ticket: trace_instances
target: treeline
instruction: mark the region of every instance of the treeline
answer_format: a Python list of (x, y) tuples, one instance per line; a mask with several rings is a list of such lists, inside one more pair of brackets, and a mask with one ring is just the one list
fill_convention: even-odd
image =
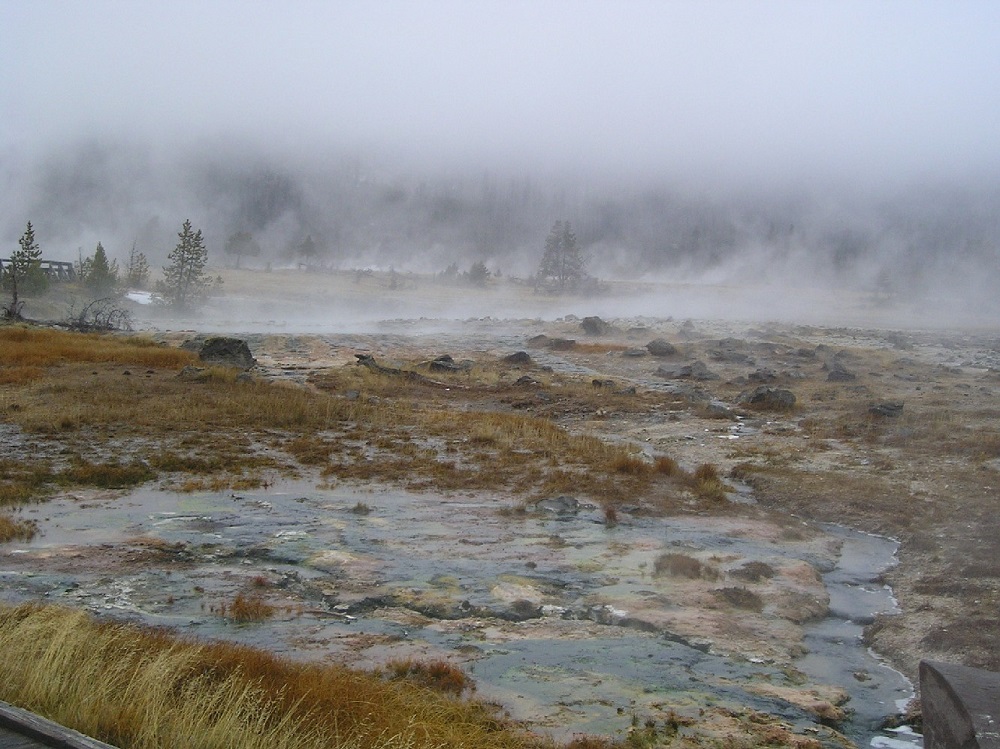
[(26, 216), (45, 221), (49, 247), (76, 247), (89, 237), (102, 238), (111, 255), (121, 259), (134, 242), (155, 266), (163, 262), (175, 241), (177, 217), (190, 215), (203, 230), (214, 261), (253, 266), (299, 263), (337, 267), (376, 267), (439, 272), (457, 262), (464, 268), (476, 262), (509, 275), (531, 276), (554, 220), (569, 221), (592, 273), (606, 278), (719, 271), (769, 278), (793, 271), (827, 279), (864, 279), (872, 288), (911, 288), (930, 277), (959, 268), (996, 273), (1000, 243), (1000, 191), (991, 187), (914, 188), (876, 195), (849, 190), (775, 190), (763, 185), (759, 189), (699, 191), (665, 183), (659, 186), (501, 176), (489, 173), (421, 174), (381, 167), (354, 157), (305, 165), (247, 155), (184, 155), (165, 165), (138, 151), (92, 146), (22, 169), (38, 169), (17, 215), (4, 215), (4, 231), (13, 241)]

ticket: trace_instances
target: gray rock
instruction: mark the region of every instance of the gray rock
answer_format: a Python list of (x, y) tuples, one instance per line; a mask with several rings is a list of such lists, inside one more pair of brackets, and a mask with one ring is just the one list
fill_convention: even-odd
[(529, 366), (532, 364), (532, 360), (529, 354), (524, 351), (519, 351), (505, 357), (501, 360), (504, 364), (512, 366)]
[(848, 382), (856, 380), (855, 374), (846, 369), (842, 363), (838, 361), (833, 361), (828, 367), (827, 381), (832, 382)]
[(595, 316), (589, 316), (582, 319), (581, 326), (584, 332), (589, 335), (607, 335), (613, 332), (614, 328), (599, 317)]
[(655, 375), (668, 379), (690, 379), (700, 381), (707, 381), (720, 379), (719, 375), (708, 369), (704, 362), (698, 360), (690, 364), (670, 368), (662, 366), (657, 369)]
[(230, 337), (212, 337), (204, 341), (199, 351), (199, 357), (201, 361), (212, 364), (217, 364), (246, 370), (252, 368), (257, 363), (244, 340)]
[(796, 398), (792, 392), (785, 389), (775, 388), (765, 385), (761, 385), (753, 390), (741, 394), (736, 402), (758, 408), (772, 410), (788, 410), (795, 406)]
[(659, 357), (665, 357), (672, 356), (677, 354), (677, 350), (675, 346), (662, 338), (652, 340), (646, 345), (646, 349), (651, 355)]
[(588, 507), (575, 498), (567, 495), (562, 495), (557, 497), (547, 498), (539, 501), (534, 504), (535, 510), (559, 516), (570, 516), (575, 515), (582, 509)]
[(888, 418), (895, 418), (901, 415), (903, 410), (904, 404), (901, 402), (884, 402), (871, 406), (868, 410), (869, 414), (879, 417)]
[(623, 352), (622, 351), (622, 356), (627, 357), (638, 358), (647, 356), (649, 352), (645, 349), (641, 348), (630, 348)]

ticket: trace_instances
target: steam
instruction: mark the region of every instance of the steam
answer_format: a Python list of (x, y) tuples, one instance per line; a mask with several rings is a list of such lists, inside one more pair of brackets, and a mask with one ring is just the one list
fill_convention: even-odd
[[(480, 261), (510, 278), (532, 274), (553, 220), (570, 220), (598, 278), (767, 289), (745, 296), (738, 313), (769, 314), (799, 289), (841, 289), (894, 303), (995, 320), (1000, 279), (1000, 146), (992, 125), (1000, 119), (1000, 67), (993, 49), (1000, 34), (1000, 7), (993, 3), (934, 4), (837, 2), (802, 4), (527, 2), (362, 3), (253, 5), (227, 0), (150, 6), (99, 1), (87, 4), (7, 3), (0, 5), (0, 25), (15, 30), (0, 48), (0, 106), (5, 115), (0, 141), (0, 240), (10, 248), (31, 219), (47, 257), (69, 260), (91, 253), (99, 240), (120, 261), (134, 243), (158, 268), (186, 217), (204, 231), (212, 264), (225, 264), (224, 240), (235, 231), (250, 231), (264, 250), (258, 265), (295, 266), (295, 248), (311, 237), (329, 268), (369, 267), (427, 274)], [(641, 298), (658, 314), (686, 314), (672, 303), (638, 294), (617, 308), (631, 311)], [(718, 312), (734, 313), (736, 292), (718, 306)]]

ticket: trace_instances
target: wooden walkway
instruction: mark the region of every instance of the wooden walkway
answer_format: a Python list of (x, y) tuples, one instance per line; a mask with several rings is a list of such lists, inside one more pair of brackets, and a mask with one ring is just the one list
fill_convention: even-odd
[(0, 749), (116, 749), (110, 745), (103, 743), (0, 700)]

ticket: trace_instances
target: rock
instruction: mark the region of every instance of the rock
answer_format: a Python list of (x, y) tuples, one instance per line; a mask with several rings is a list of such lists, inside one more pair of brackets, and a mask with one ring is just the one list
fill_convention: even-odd
[(627, 357), (631, 357), (636, 358), (643, 357), (647, 356), (649, 352), (645, 349), (641, 348), (631, 348), (626, 350), (622, 354), (622, 356)]
[(720, 379), (719, 375), (708, 369), (704, 362), (698, 360), (690, 364), (677, 367), (669, 368), (661, 366), (656, 371), (655, 375), (668, 379), (691, 379), (699, 381), (703, 381), (716, 380)]
[(575, 515), (582, 509), (586, 507), (575, 498), (567, 495), (562, 495), (557, 497), (544, 499), (539, 501), (534, 504), (535, 510), (559, 516), (568, 516)]
[(599, 317), (595, 316), (589, 316), (582, 319), (581, 326), (584, 332), (589, 335), (607, 335), (613, 332), (614, 328)]
[(230, 337), (213, 337), (205, 340), (199, 351), (199, 357), (201, 361), (212, 364), (217, 364), (246, 370), (252, 368), (257, 363), (244, 340)]
[(574, 339), (552, 338), (547, 340), (545, 346), (551, 350), (567, 350), (571, 349), (576, 345), (576, 341)]
[(868, 410), (869, 414), (879, 417), (888, 418), (895, 418), (901, 415), (903, 410), (904, 404), (900, 402), (885, 402), (871, 406)]
[(178, 374), (178, 377), (183, 380), (194, 381), (199, 380), (206, 370), (202, 367), (196, 367), (192, 365), (185, 365)]
[(650, 355), (661, 357), (665, 357), (672, 356), (677, 354), (677, 350), (674, 345), (662, 338), (658, 338), (651, 341), (645, 346)]
[(504, 357), (501, 361), (505, 364), (511, 366), (529, 366), (533, 363), (529, 354), (524, 351), (519, 351)]
[(748, 347), (745, 341), (734, 338), (726, 338), (714, 342), (712, 347), (709, 352), (709, 357), (714, 360), (730, 363), (741, 363), (750, 362), (750, 357), (747, 351)]
[(834, 361), (827, 366), (828, 372), (827, 381), (832, 382), (847, 382), (856, 380), (856, 375), (848, 370), (840, 361)]
[(736, 402), (758, 408), (772, 410), (789, 410), (795, 406), (796, 396), (789, 390), (762, 385), (753, 390), (741, 394)]
[(436, 358), (430, 362), (428, 366), (431, 371), (442, 372), (456, 372), (463, 371), (463, 367), (455, 363), (453, 359), (450, 355), (445, 354)]
[(528, 339), (527, 344), (529, 347), (536, 348), (542, 348), (547, 346), (550, 339), (545, 334), (539, 334)]
[(750, 373), (747, 378), (749, 382), (764, 383), (768, 383), (778, 381), (778, 374), (773, 370), (769, 368), (758, 368), (758, 369)]

